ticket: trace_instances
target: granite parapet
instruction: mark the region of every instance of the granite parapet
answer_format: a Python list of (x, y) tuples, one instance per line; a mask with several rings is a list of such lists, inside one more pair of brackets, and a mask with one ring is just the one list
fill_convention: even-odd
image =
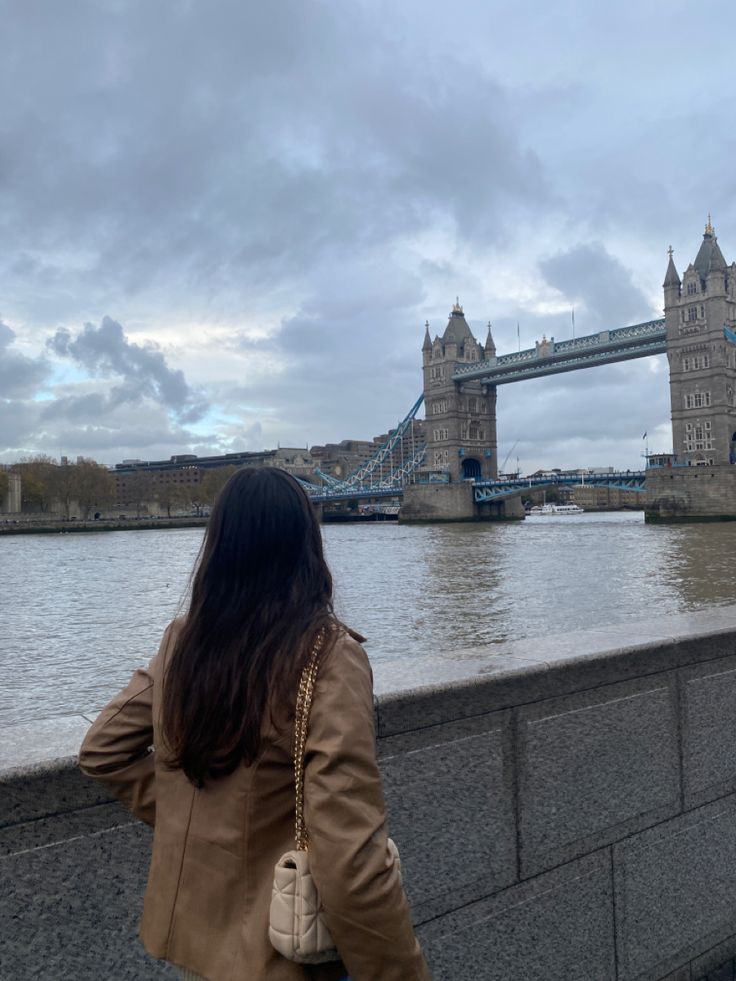
[[(736, 948), (736, 915), (731, 910), (736, 883), (736, 765), (730, 743), (736, 720), (736, 606), (484, 648), (440, 652), (410, 663), (375, 660), (378, 755), (385, 785), (390, 832), (399, 844), (407, 890), (435, 981), (719, 981), (732, 976)], [(135, 938), (147, 868), (151, 834), (76, 769), (72, 752), (92, 713), (57, 722), (46, 720), (38, 739), (0, 728), (5, 765), (0, 775), (0, 867), (5, 887), (0, 903), (0, 978), (151, 978), (172, 976), (171, 969), (146, 957)], [(49, 746), (55, 759), (38, 760)]]

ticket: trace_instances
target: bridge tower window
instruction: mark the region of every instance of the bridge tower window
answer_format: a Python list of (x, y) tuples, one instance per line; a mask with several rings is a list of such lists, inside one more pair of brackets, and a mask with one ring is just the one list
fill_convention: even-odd
[(697, 306), (693, 306), (688, 308), (688, 313), (687, 320), (690, 322), (696, 321), (698, 316), (698, 310)]
[(692, 295), (697, 293), (697, 285), (694, 281), (687, 284), (687, 294)]

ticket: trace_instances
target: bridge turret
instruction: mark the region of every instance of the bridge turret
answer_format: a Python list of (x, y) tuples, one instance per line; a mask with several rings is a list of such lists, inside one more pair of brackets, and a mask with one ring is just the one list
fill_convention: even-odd
[(677, 463), (690, 465), (727, 464), (736, 462), (736, 347), (727, 329), (736, 327), (736, 293), (733, 282), (736, 265), (728, 266), (720, 249), (709, 215), (703, 238), (694, 262), (685, 271), (680, 288), (671, 272), (676, 273), (671, 256), (664, 288), (674, 453)]
[(706, 281), (708, 295), (725, 295), (726, 291), (726, 283), (727, 265), (724, 257), (717, 242), (717, 238), (713, 234), (713, 246)]
[(429, 331), (429, 322), (425, 320), (425, 332), (424, 341), (422, 346), (423, 364), (426, 367), (431, 360), (432, 354), (432, 343)]
[[(453, 306), (444, 334), (430, 343), (426, 328), (423, 349), (425, 411), (427, 439), (426, 469), (446, 471), (453, 482), (471, 477), (487, 479), (496, 476), (496, 388), (477, 379), (456, 382), (453, 377), (459, 368), (482, 362), (487, 350), (473, 335), (458, 299)], [(489, 331), (490, 348), (495, 356), (495, 347)]]
[(667, 270), (663, 286), (665, 293), (665, 307), (679, 299), (681, 291), (681, 281), (673, 260), (673, 250), (670, 245), (668, 252), (669, 258)]
[(489, 320), (488, 325), (487, 335), (484, 347), (484, 354), (486, 361), (496, 357), (496, 347), (492, 336), (491, 323)]

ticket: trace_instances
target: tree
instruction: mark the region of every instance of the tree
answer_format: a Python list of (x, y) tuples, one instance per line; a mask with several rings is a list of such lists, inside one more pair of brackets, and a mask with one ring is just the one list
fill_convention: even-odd
[(227, 481), (238, 468), (234, 465), (227, 465), (207, 471), (201, 483), (201, 503), (212, 505)]
[(14, 469), (21, 474), (21, 506), (23, 511), (32, 511), (49, 512), (55, 495), (53, 486), (55, 473), (57, 467), (56, 460), (44, 454), (33, 457), (24, 458), (14, 465)]
[(88, 519), (92, 510), (108, 505), (114, 496), (115, 486), (113, 476), (107, 468), (93, 460), (80, 458), (73, 467), (73, 479), (74, 491), (81, 515), (84, 519)]
[(125, 476), (123, 492), (126, 506), (132, 506), (136, 512), (136, 517), (140, 517), (144, 506), (155, 497), (155, 487), (152, 473), (144, 470), (135, 470)]
[(192, 500), (192, 491), (191, 487), (171, 482), (166, 482), (159, 485), (156, 489), (155, 496), (159, 506), (166, 509), (167, 515), (170, 519), (172, 507), (176, 509), (187, 508), (191, 506)]
[(71, 505), (76, 496), (75, 485), (75, 466), (67, 463), (63, 463), (50, 470), (48, 483), (50, 491), (55, 503), (60, 506), (62, 517), (69, 521), (71, 514)]

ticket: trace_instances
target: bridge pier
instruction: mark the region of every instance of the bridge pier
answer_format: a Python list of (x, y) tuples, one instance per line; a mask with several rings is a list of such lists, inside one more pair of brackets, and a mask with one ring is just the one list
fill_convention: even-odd
[(696, 466), (666, 467), (647, 470), (646, 478), (645, 520), (649, 523), (665, 523), (736, 520), (736, 467), (732, 464), (717, 464), (709, 466)]
[(524, 519), (524, 513), (520, 494), (500, 500), (480, 503), (475, 502), (472, 482), (464, 481), (451, 483), (421, 483), (406, 485), (399, 515), (399, 523), (412, 523), (474, 521), (499, 521)]

